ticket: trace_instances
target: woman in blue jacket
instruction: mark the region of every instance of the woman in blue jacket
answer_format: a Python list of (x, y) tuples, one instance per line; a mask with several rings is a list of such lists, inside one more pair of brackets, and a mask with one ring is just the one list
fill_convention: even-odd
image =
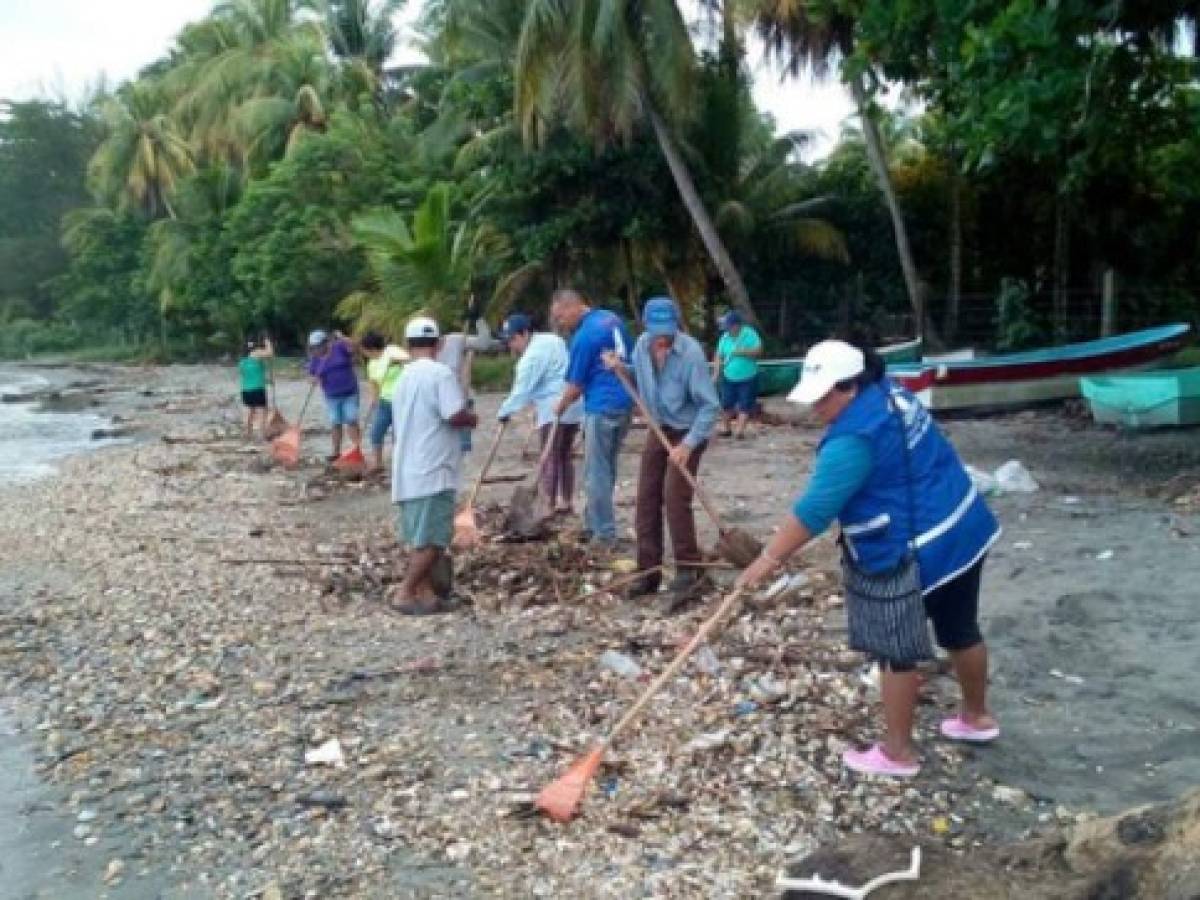
[[(963, 694), (959, 715), (941, 722), (941, 734), (950, 739), (981, 743), (996, 740), (1000, 731), (986, 704), (988, 656), (978, 623), (980, 579), (985, 557), (1001, 530), (954, 451), (917, 398), (887, 379), (878, 355), (832, 339), (814, 346), (805, 359), (802, 378), (788, 399), (808, 406), (828, 428), (818, 449), (809, 484), (759, 558), (742, 573), (738, 582), (750, 586), (760, 583), (793, 553), (838, 520), (847, 570), (884, 580), (912, 559), (919, 574), (919, 594), (939, 644), (948, 650)], [(919, 681), (912, 661), (879, 658), (886, 734), (883, 742), (865, 750), (847, 750), (843, 760), (850, 769), (869, 774), (912, 778), (920, 769), (912, 731)], [(849, 604), (861, 602), (848, 590)]]

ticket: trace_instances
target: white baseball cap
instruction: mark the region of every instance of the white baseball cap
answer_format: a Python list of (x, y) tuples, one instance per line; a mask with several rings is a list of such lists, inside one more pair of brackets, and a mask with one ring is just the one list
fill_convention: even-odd
[(405, 340), (436, 338), (441, 337), (436, 321), (429, 317), (419, 316), (409, 320), (405, 327)]
[(808, 405), (819, 401), (838, 383), (861, 374), (865, 367), (864, 355), (861, 350), (845, 342), (837, 340), (825, 340), (811, 348), (805, 358), (800, 381), (788, 395), (787, 399), (792, 402)]

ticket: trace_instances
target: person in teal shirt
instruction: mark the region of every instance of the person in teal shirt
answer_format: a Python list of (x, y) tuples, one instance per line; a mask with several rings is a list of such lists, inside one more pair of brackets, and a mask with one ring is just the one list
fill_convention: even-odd
[[(762, 341), (756, 330), (744, 322), (736, 311), (729, 311), (721, 318), (720, 325), (724, 333), (720, 339), (714, 359), (714, 377), (721, 386), (722, 426), (721, 434), (726, 437), (733, 436), (739, 439), (744, 437), (749, 419), (757, 404), (758, 357), (762, 354)], [(732, 430), (730, 422), (736, 414), (736, 425)]]
[(260, 344), (252, 340), (247, 342), (244, 354), (238, 363), (241, 398), (246, 411), (245, 428), (246, 438), (253, 437), (255, 416), (261, 418), (261, 431), (263, 438), (267, 439), (267, 400), (266, 389), (268, 373), (266, 360), (274, 356), (273, 347), (268, 337)]

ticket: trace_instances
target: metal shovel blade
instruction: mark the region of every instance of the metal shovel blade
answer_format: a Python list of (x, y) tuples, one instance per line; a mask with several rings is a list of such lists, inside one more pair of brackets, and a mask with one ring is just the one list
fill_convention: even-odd
[(508, 535), (521, 539), (532, 540), (544, 537), (547, 531), (546, 523), (549, 518), (545, 503), (536, 485), (521, 485), (514, 489), (503, 528)]
[(744, 568), (748, 566), (761, 554), (763, 547), (762, 543), (745, 531), (738, 529), (728, 529), (721, 534), (717, 544), (717, 549), (721, 556), (730, 563), (740, 568)]

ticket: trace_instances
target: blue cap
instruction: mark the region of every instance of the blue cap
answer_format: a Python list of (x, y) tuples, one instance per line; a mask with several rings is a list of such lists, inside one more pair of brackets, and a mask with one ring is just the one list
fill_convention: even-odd
[(655, 337), (662, 336), (674, 336), (679, 331), (679, 316), (677, 308), (673, 300), (665, 296), (660, 296), (649, 299), (643, 308), (643, 323), (648, 334)]
[(719, 324), (721, 329), (727, 331), (733, 327), (742, 323), (742, 318), (738, 312), (734, 310), (729, 310), (721, 318)]
[(532, 321), (530, 316), (520, 313), (515, 313), (508, 316), (504, 321), (500, 329), (499, 336), (501, 340), (507, 341), (517, 334), (532, 331)]

